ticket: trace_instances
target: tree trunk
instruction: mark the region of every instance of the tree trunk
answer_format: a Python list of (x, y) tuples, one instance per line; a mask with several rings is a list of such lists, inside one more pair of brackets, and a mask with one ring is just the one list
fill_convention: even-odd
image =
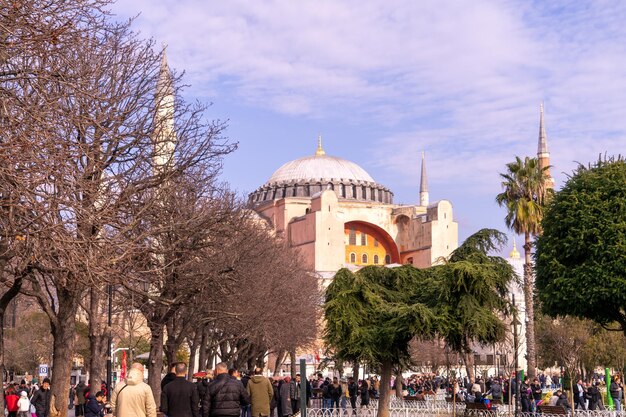
[(208, 339), (207, 328), (202, 329), (201, 339), (199, 347), (199, 358), (198, 363), (199, 361), (198, 370), (203, 371), (207, 370), (209, 366), (207, 363), (207, 349)]
[(290, 349), (289, 353), (291, 365), (291, 379), (295, 379), (297, 372), (296, 358), (296, 354), (295, 347), (294, 349)]
[(473, 352), (463, 352), (462, 356), (464, 362), (466, 366), (466, 370), (468, 377), (468, 378), (472, 383), (475, 381), (474, 366), (474, 357)]
[(90, 291), (89, 333), (90, 350), (89, 373), (89, 383), (91, 387), (100, 387), (101, 381), (106, 380), (106, 360), (108, 353), (108, 343), (109, 337), (108, 326), (105, 322), (106, 316), (100, 288), (94, 286)]
[[(198, 348), (201, 338), (200, 332), (195, 332), (194, 337), (187, 340), (188, 344), (189, 344), (190, 354), (188, 370), (188, 380), (192, 381), (195, 370), (195, 362), (197, 354)], [(203, 370), (200, 367), (199, 370)]]
[(396, 374), (395, 387), (396, 398), (401, 399), (403, 398), (402, 391), (403, 393), (403, 382), (402, 369), (399, 367)]
[(276, 354), (275, 368), (274, 366), (273, 376), (279, 376), (280, 374), (280, 369), (284, 360), (285, 354), (284, 350), (281, 349), (280, 348)]
[(382, 362), (381, 367), (381, 377), (379, 397), (378, 410), (377, 417), (389, 417), (390, 415), (389, 411), (390, 395), (391, 397), (390, 386), (393, 364), (388, 360)]
[(163, 363), (163, 352), (164, 330), (164, 325), (159, 323), (150, 323), (149, 326), (151, 334), (151, 340), (148, 364), (148, 383), (152, 389), (157, 408), (160, 404), (161, 387), (160, 385), (162, 377)]
[[(6, 310), (9, 304), (18, 294), (21, 288), (22, 282), (22, 278), (18, 277), (13, 284), (3, 295), (0, 299), (0, 410), (5, 410), (5, 394), (4, 390), (5, 374), (4, 340), (4, 319)], [(3, 271), (5, 265), (0, 265), (0, 271)]]
[(524, 280), (523, 286), (525, 302), (526, 318), (526, 326), (525, 333), (527, 352), (526, 350), (528, 368), (527, 375), (531, 381), (536, 375), (536, 352), (535, 337), (534, 314), (534, 282), (533, 269), (531, 257), (531, 248), (532, 246), (530, 234), (526, 232), (524, 248), (525, 253)]
[(58, 299), (58, 311), (54, 320), (50, 320), (52, 329), (53, 341), (53, 356), (51, 386), (51, 393), (55, 400), (55, 406), (59, 411), (61, 417), (67, 417), (69, 396), (68, 396), (72, 363), (76, 333), (77, 295), (60, 293)]
[(356, 383), (359, 379), (359, 375), (360, 365), (359, 361), (354, 361), (353, 364), (353, 370), (352, 375)]

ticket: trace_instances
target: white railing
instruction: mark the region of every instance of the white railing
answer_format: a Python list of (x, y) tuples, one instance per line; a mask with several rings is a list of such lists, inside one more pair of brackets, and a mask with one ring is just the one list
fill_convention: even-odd
[[(405, 401), (402, 404), (396, 403), (390, 406), (390, 417), (424, 417), (428, 416), (447, 417), (451, 417), (455, 415), (459, 417), (515, 417), (514, 408), (501, 405), (495, 410), (465, 410), (465, 405), (462, 403), (456, 403), (456, 413), (452, 403), (438, 401), (428, 402), (417, 402)], [(307, 408), (307, 417), (377, 417), (377, 404), (371, 404), (366, 407), (357, 406), (354, 410), (349, 406), (344, 409)], [(569, 417), (626, 417), (626, 411), (600, 410), (591, 411), (585, 410), (575, 410), (575, 414), (569, 413)], [(518, 417), (561, 417), (563, 415), (534, 412), (519, 412)]]

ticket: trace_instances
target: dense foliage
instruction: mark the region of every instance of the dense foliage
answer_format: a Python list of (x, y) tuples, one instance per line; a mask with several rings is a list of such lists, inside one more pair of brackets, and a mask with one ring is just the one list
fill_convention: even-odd
[(391, 375), (391, 366), (399, 364), (409, 357), (409, 342), (415, 338), (426, 340), (438, 337), (445, 340), (451, 348), (463, 354), (469, 353), (471, 342), (493, 343), (504, 338), (503, 316), (507, 314), (510, 308), (507, 296), (507, 287), (515, 275), (511, 267), (503, 258), (488, 255), (489, 251), (494, 250), (506, 240), (504, 235), (494, 230), (484, 229), (469, 237), (443, 264), (425, 269), (417, 269), (410, 265), (395, 268), (377, 267), (368, 267), (354, 273), (346, 269), (339, 270), (326, 292), (325, 315), (326, 320), (325, 341), (339, 359), (354, 361), (363, 361), (381, 368), (381, 399), (379, 405), (379, 416), (387, 413), (389, 379)]
[(543, 221), (544, 234), (537, 239), (536, 266), (537, 277), (536, 282), (544, 312), (553, 316), (566, 314), (591, 319), (605, 326), (613, 326), (615, 322), (626, 333), (626, 161), (619, 159), (601, 161), (589, 167), (579, 166), (548, 208)]

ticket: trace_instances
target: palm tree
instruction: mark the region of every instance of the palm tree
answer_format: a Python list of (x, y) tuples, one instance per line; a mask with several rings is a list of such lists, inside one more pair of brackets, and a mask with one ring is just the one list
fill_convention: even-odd
[(534, 305), (533, 301), (534, 287), (534, 279), (533, 266), (531, 261), (532, 237), (541, 233), (541, 222), (546, 204), (552, 193), (552, 189), (548, 187), (548, 171), (550, 167), (541, 167), (537, 158), (531, 158), (527, 157), (523, 160), (516, 156), (515, 161), (507, 164), (507, 173), (501, 174), (503, 192), (497, 195), (496, 200), (499, 205), (506, 207), (507, 213), (505, 220), (508, 227), (518, 234), (523, 234), (525, 239), (523, 248), (525, 256), (523, 287), (527, 320), (526, 333), (528, 376), (533, 379), (536, 374), (536, 355), (534, 321)]

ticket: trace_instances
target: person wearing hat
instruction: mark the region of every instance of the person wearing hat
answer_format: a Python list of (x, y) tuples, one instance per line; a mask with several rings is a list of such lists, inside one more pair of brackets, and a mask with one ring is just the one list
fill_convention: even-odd
[(343, 415), (347, 415), (347, 405), (350, 399), (350, 394), (348, 388), (348, 383), (347, 378), (343, 377), (340, 379), (341, 397), (341, 408), (343, 411)]
[(20, 417), (31, 417), (30, 409), (30, 405), (31, 405), (30, 401), (28, 398), (28, 393), (24, 390), (20, 392), (20, 398), (18, 401), (18, 411), (17, 416)]
[(50, 378), (44, 378), (40, 389), (36, 391), (33, 395), (31, 402), (35, 408), (37, 417), (48, 417), (50, 411), (51, 397), (50, 382)]

